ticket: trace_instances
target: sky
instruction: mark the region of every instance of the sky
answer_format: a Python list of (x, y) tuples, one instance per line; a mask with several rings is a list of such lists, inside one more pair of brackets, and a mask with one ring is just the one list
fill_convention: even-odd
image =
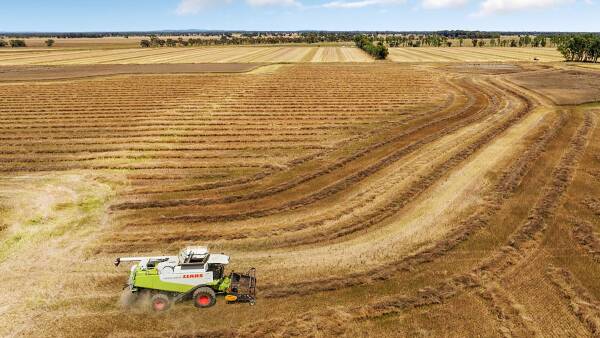
[(0, 0), (3, 14), (0, 20), (0, 32), (66, 32), (163, 30), (172, 29), (245, 30), (387, 30), (402, 31), (459, 29), (472, 30), (521, 31), (600, 31), (600, 0), (43, 0)]

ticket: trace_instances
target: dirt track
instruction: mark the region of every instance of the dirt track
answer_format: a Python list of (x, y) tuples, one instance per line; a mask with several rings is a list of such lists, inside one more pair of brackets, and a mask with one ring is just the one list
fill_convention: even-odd
[[(181, 336), (393, 336), (399, 331), (408, 336), (596, 336), (600, 327), (600, 266), (598, 258), (600, 223), (597, 198), (600, 194), (600, 110), (597, 105), (555, 106), (545, 91), (515, 78), (562, 72), (530, 65), (489, 67), (381, 64), (289, 65), (247, 74), (123, 75), (45, 83), (29, 81), (2, 85), (1, 107), (0, 188), (1, 222), (0, 273), (9, 277), (0, 294), (11, 299), (0, 311), (6, 322), (0, 326), (0, 335)], [(171, 252), (189, 243), (201, 243), (232, 255), (232, 269), (258, 268), (260, 293), (256, 307), (220, 304), (201, 313), (188, 303), (160, 315), (118, 308), (119, 292), (128, 272), (110, 266), (116, 256)], [(54, 268), (39, 271), (40, 264)]]

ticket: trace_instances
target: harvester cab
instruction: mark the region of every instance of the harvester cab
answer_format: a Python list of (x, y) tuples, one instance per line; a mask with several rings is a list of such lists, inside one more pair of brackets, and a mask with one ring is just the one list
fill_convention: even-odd
[(193, 299), (195, 306), (201, 308), (213, 306), (216, 302), (217, 295), (223, 295), (228, 304), (244, 302), (253, 305), (256, 299), (256, 282), (255, 269), (251, 269), (245, 274), (232, 272), (227, 277), (224, 273), (225, 266), (229, 264), (229, 256), (222, 254), (211, 254), (206, 247), (195, 246), (182, 249), (177, 256), (133, 257), (121, 257), (116, 259), (114, 263), (116, 267), (125, 262), (137, 263), (132, 266), (127, 284), (124, 288), (135, 297), (146, 294), (151, 296), (151, 303), (154, 310), (161, 311), (168, 309), (173, 303)]

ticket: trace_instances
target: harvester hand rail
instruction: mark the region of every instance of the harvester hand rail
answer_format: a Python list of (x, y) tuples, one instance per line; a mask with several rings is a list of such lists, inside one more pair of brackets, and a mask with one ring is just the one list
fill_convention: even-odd
[(116, 266), (120, 266), (118, 265), (122, 262), (137, 262), (141, 261), (145, 259), (152, 260), (166, 260), (170, 258), (167, 256), (157, 256), (155, 257), (119, 257), (115, 259), (114, 264)]

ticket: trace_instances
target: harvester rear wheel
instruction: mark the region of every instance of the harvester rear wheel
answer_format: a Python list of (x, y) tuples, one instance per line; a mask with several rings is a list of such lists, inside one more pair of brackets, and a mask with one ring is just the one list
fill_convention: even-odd
[(213, 306), (216, 302), (216, 296), (215, 291), (210, 288), (206, 287), (202, 287), (193, 292), (193, 297), (194, 303), (196, 307), (201, 308), (207, 308)]
[(167, 295), (161, 294), (157, 294), (152, 297), (152, 298), (151, 302), (153, 310), (158, 312), (165, 311), (169, 309), (171, 304), (170, 300)]

